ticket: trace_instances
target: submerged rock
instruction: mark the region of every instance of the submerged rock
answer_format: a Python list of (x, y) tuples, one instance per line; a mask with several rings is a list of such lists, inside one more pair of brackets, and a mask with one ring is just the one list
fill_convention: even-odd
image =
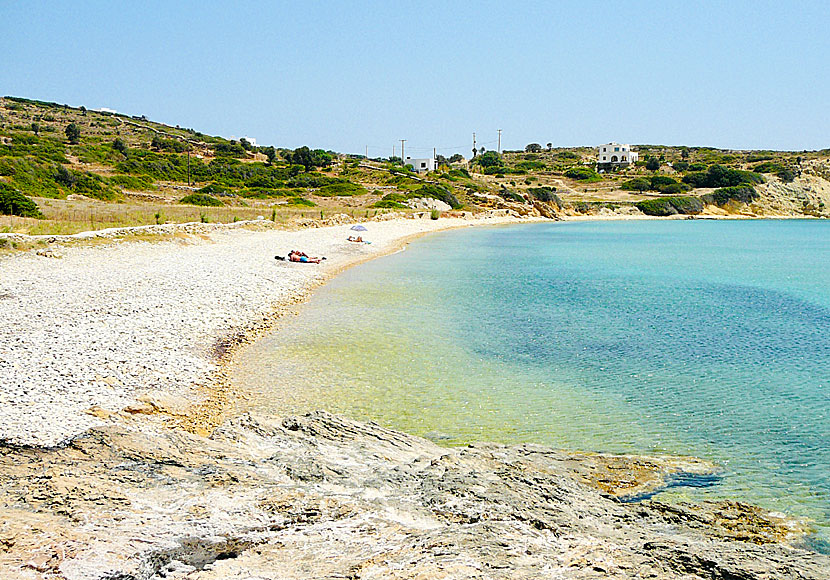
[(739, 504), (699, 506), (620, 502), (635, 486), (618, 487), (604, 474), (620, 472), (619, 481), (643, 480), (643, 492), (688, 466), (706, 473), (710, 467), (692, 460), (574, 455), (537, 446), (474, 445), (449, 449), (413, 436), (319, 412), (272, 422), (243, 415), (224, 424), (208, 438), (164, 427), (161, 423), (126, 415), (115, 416), (60, 448), (47, 449), (7, 446), (0, 448), (0, 578), (132, 579), (369, 578), (648, 578), (719, 579), (828, 578), (829, 558), (781, 543), (759, 543), (782, 539), (788, 534), (775, 532), (782, 525), (760, 510)]

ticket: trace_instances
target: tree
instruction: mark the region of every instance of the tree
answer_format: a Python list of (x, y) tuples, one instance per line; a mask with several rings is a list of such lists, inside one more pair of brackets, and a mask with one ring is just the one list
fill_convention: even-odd
[(36, 134), (34, 135), (39, 135), (39, 132), (40, 128), (38, 123), (33, 122), (31, 125), (31, 130)]
[(36, 204), (17, 190), (0, 181), (0, 214), (5, 215), (15, 215), (23, 217), (44, 218)]
[(655, 171), (659, 170), (660, 166), (660, 161), (656, 158), (653, 157), (648, 159), (646, 163), (646, 169), (650, 171)]
[(497, 152), (491, 151), (482, 154), (478, 156), (477, 161), (482, 167), (493, 167), (502, 165), (502, 160), (500, 155)]
[(536, 143), (531, 143), (525, 146), (525, 152), (532, 153), (538, 153), (542, 151), (542, 148), (540, 144)]
[(548, 153), (549, 152), (552, 150), (552, 143), (550, 142), (549, 141), (546, 145)]
[(116, 137), (113, 143), (113, 149), (126, 156), (128, 151), (128, 148), (126, 144), (120, 137)]
[(267, 157), (269, 165), (275, 162), (277, 155), (277, 151), (273, 146), (269, 146), (261, 149), (261, 150)]
[(65, 129), (65, 133), (70, 144), (78, 144), (80, 140), (81, 132), (78, 126), (74, 123), (70, 123)]
[(681, 150), (681, 158), (685, 160), (689, 158), (690, 154), (688, 147), (683, 147)]
[(449, 162), (452, 163), (456, 163), (461, 161), (464, 159), (462, 155), (457, 153), (456, 153), (449, 158)]

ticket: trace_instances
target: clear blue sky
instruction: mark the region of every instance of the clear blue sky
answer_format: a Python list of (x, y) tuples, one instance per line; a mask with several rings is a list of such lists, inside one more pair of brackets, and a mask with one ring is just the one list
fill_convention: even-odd
[(611, 140), (634, 143), (708, 145), (728, 148), (813, 149), (830, 148), (830, 3), (823, 1), (765, 1), (469, 2), (185, 2), (42, 1), (0, 0), (0, 93), (94, 108), (106, 107), (223, 136), (254, 136), (260, 143), (293, 148), (304, 144), (340, 151), (387, 156), (399, 139), (407, 139), (407, 154), (470, 152), (472, 131), (488, 149), (494, 149), (498, 129), (503, 129), (502, 148), (520, 148), (531, 141), (558, 146), (594, 145)]

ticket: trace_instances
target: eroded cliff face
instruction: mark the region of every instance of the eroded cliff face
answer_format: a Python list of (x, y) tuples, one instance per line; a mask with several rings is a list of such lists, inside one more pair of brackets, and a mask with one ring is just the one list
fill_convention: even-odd
[(798, 531), (756, 509), (739, 504), (665, 505), (655, 502), (621, 503), (617, 497), (647, 493), (680, 473), (709, 474), (713, 466), (694, 460), (570, 454), (537, 446), (509, 447), (487, 444), (448, 449), (416, 437), (320, 412), (271, 422), (246, 416), (229, 421), (207, 439), (142, 419), (118, 416), (58, 449), (1, 448), (0, 578), (130, 579), (449, 578), (540, 578), (827, 579), (830, 559), (780, 542)]

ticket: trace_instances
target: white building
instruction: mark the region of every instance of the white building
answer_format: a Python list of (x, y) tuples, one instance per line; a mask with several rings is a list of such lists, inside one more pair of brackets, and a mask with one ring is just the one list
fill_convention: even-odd
[(597, 164), (627, 165), (636, 162), (639, 158), (638, 152), (632, 151), (630, 145), (613, 142), (598, 146)]
[(405, 165), (412, 165), (416, 173), (425, 173), (431, 171), (435, 171), (436, 167), (436, 163), (434, 158), (413, 158), (406, 156)]

